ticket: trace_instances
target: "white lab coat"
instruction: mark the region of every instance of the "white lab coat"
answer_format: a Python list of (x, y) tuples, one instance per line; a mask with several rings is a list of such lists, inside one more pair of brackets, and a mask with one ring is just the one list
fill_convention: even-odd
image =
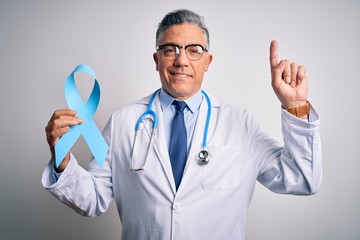
[[(180, 187), (176, 193), (164, 132), (160, 104), (158, 95), (154, 103), (154, 109), (158, 116), (159, 125), (149, 152), (145, 171), (129, 172), (131, 151), (133, 144), (135, 124), (139, 117), (147, 108), (149, 96), (133, 104), (125, 106), (113, 114), (104, 130), (103, 134), (110, 147), (104, 166), (100, 169), (96, 161), (92, 161), (87, 171), (79, 166), (73, 154), (67, 167), (55, 184), (53, 177), (53, 166), (51, 161), (43, 173), (42, 185), (57, 198), (82, 215), (96, 216), (106, 211), (111, 201), (115, 199), (122, 226), (122, 239), (171, 239), (175, 240), (206, 239), (245, 239), (245, 225), (248, 206), (257, 180), (272, 191), (280, 193), (307, 195), (317, 192), (321, 179), (321, 147), (319, 133), (319, 122), (317, 112), (312, 108), (311, 113), (316, 120), (308, 124), (282, 110), (282, 129), (285, 145), (281, 146), (262, 131), (249, 113), (243, 109), (221, 104), (212, 97), (212, 114), (208, 138), (208, 148), (212, 155), (212, 160), (206, 166), (199, 166), (196, 161), (201, 146), (207, 112), (207, 106), (205, 99), (201, 105), (197, 123)], [(134, 165), (141, 165), (150, 139), (148, 134), (140, 134), (134, 158)], [(151, 129), (149, 124), (145, 124), (145, 129), (150, 133)]]

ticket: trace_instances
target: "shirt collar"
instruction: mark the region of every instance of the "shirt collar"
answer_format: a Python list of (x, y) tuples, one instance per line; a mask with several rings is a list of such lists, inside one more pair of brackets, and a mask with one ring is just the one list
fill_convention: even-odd
[[(200, 90), (190, 98), (185, 100), (185, 102), (192, 113), (193, 113), (199, 109), (203, 98), (201, 91)], [(161, 89), (159, 96), (161, 106), (163, 110), (164, 110), (170, 106), (175, 99), (165, 91), (166, 90)]]

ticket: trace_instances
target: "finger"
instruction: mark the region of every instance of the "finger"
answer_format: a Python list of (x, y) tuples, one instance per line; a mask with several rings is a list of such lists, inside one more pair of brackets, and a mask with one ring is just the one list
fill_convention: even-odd
[(76, 111), (69, 109), (59, 109), (55, 111), (54, 112), (50, 120), (57, 118), (60, 116), (65, 115), (72, 116), (76, 116), (77, 112), (76, 114)]
[(297, 85), (301, 84), (302, 81), (306, 79), (306, 68), (303, 66), (301, 64), (298, 68), (297, 77)]
[(285, 67), (285, 62), (281, 60), (277, 67), (273, 68), (272, 71), (272, 85), (274, 89), (278, 89), (279, 87), (282, 83), (283, 82), (282, 75), (284, 71)]
[(54, 143), (56, 139), (61, 137), (64, 134), (70, 130), (70, 126), (74, 126), (83, 123), (83, 120), (79, 118), (75, 117), (65, 116), (61, 116), (63, 117), (54, 120), (49, 123), (45, 128), (47, 135), (49, 144), (50, 143)]
[(83, 123), (83, 119), (79, 118), (80, 117), (66, 116), (62, 116), (52, 121), (55, 127), (76, 126), (74, 125), (77, 125)]
[(278, 57), (278, 45), (276, 40), (273, 40), (270, 45), (270, 64), (271, 68), (276, 68), (274, 67), (278, 66), (279, 62)]
[(51, 131), (60, 127), (73, 126), (83, 123), (83, 119), (77, 117), (71, 116), (65, 116), (63, 115), (50, 121), (49, 122), (45, 129), (45, 130), (50, 131)]
[(289, 60), (283, 60), (285, 67), (284, 65), (284, 70), (282, 74), (282, 77), (284, 81), (288, 84), (290, 84), (291, 80), (291, 69)]
[(48, 142), (50, 146), (56, 145), (55, 144), (61, 136), (70, 130), (70, 126), (74, 126), (83, 123), (83, 120), (79, 118), (70, 116), (60, 116), (60, 117), (49, 122), (45, 129)]
[(49, 132), (48, 134), (48, 138), (51, 139), (57, 139), (59, 138), (70, 130), (70, 127), (68, 126), (64, 127), (63, 127), (55, 129), (54, 130)]
[(69, 131), (70, 131), (70, 127), (66, 126), (66, 127), (59, 128), (52, 131), (48, 132), (47, 136), (47, 140), (50, 146), (50, 147), (54, 147), (59, 139), (66, 133)]
[(295, 87), (297, 83), (297, 78), (298, 68), (298, 64), (294, 63), (292, 63), (290, 64), (291, 72), (291, 81), (290, 83), (291, 87)]

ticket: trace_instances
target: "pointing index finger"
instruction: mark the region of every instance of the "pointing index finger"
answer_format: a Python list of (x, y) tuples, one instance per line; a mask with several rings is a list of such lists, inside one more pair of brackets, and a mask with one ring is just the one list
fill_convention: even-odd
[(270, 45), (270, 64), (271, 68), (273, 68), (277, 66), (279, 62), (278, 59), (278, 45), (276, 40), (273, 40)]

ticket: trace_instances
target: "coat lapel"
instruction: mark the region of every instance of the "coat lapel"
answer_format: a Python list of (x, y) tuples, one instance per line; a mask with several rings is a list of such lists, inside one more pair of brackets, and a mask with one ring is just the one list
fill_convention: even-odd
[[(189, 184), (195, 185), (193, 182), (196, 175), (197, 177), (200, 170), (200, 166), (197, 163), (198, 154), (202, 148), (204, 133), (206, 122), (207, 117), (208, 105), (205, 98), (203, 98), (199, 111), (197, 122), (194, 131), (194, 133), (189, 152), (188, 157), (184, 171), (182, 179), (178, 192), (180, 192), (183, 187), (187, 188), (186, 185)], [(209, 143), (211, 139), (212, 133), (215, 127), (215, 117), (214, 119), (215, 112), (214, 110), (218, 108), (220, 104), (217, 99), (210, 97), (211, 101), (212, 115), (209, 123), (209, 127), (207, 139), (207, 143)]]
[[(199, 110), (197, 122), (194, 131), (194, 133), (183, 175), (182, 181), (178, 190), (178, 194), (182, 187), (182, 186), (187, 184), (187, 182), (192, 180), (193, 171), (198, 171), (199, 166), (196, 161), (198, 154), (202, 147), (205, 126), (206, 122), (208, 105), (204, 97)], [(158, 127), (154, 136), (153, 137), (153, 148), (157, 157), (168, 180), (174, 194), (176, 194), (176, 190), (168, 151), (166, 141), (163, 120), (163, 116), (159, 98), (159, 94), (156, 95), (153, 105), (153, 109), (157, 115), (158, 121)], [(210, 97), (212, 106), (212, 119), (210, 120), (210, 124), (208, 136), (208, 143), (211, 137), (211, 133), (214, 128), (214, 109), (220, 106), (219, 102), (214, 98)], [(140, 104), (148, 105), (150, 97), (147, 97), (137, 102)], [(151, 131), (151, 129), (147, 129), (147, 131)]]
[(157, 156), (162, 166), (164, 172), (171, 186), (174, 193), (176, 192), (174, 179), (173, 176), (171, 164), (167, 147), (164, 127), (162, 110), (159, 97), (159, 93), (157, 95), (154, 102), (153, 109), (157, 115), (158, 119), (158, 127), (156, 131), (156, 135), (154, 137), (153, 146), (155, 150)]

